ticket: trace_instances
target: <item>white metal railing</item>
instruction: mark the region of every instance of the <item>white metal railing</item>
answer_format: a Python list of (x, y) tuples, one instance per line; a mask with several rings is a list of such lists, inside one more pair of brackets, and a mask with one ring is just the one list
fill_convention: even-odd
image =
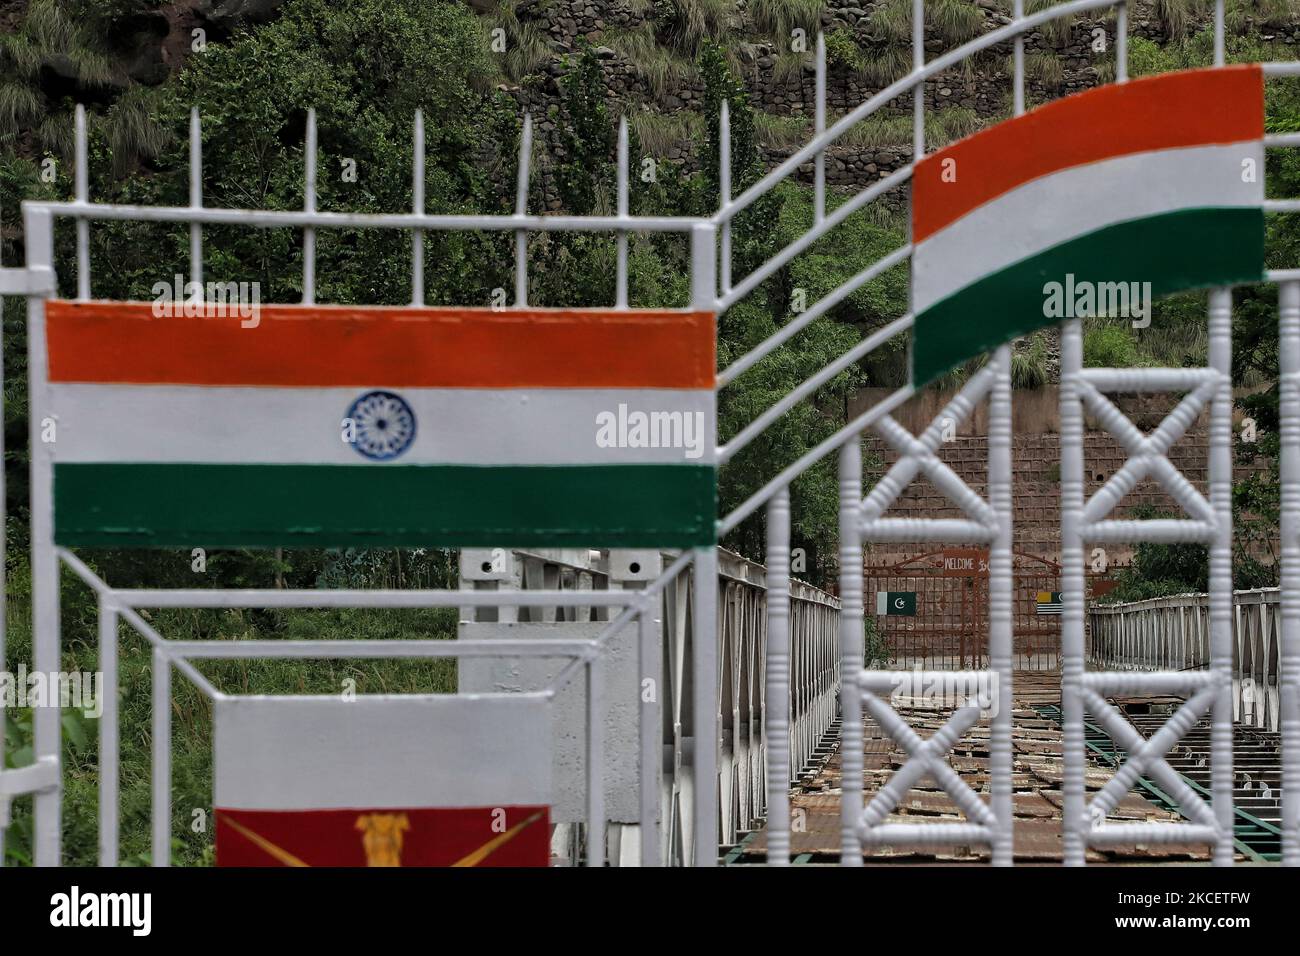
[[(1096, 668), (1114, 671), (1160, 671), (1181, 673), (1207, 670), (1211, 664), (1210, 646), (1209, 594), (1191, 593), (1124, 603), (1090, 605), (1089, 610), (1090, 631), (1087, 660)], [(1277, 732), (1281, 730), (1282, 594), (1279, 587), (1233, 592), (1232, 636), (1233, 640), (1232, 697), (1234, 721)]]
[[(304, 303), (315, 296), (315, 230), (323, 228), (400, 229), (412, 233), (412, 302), (423, 299), (423, 231), (477, 229), (515, 234), (515, 306), (527, 305), (527, 234), (536, 231), (574, 230), (615, 233), (619, 250), (615, 307), (626, 308), (628, 232), (683, 232), (691, 235), (691, 307), (723, 312), (853, 213), (909, 181), (914, 164), (924, 153), (924, 83), (981, 51), (1008, 41), (1014, 45), (1014, 113), (1024, 112), (1024, 35), (1054, 19), (1116, 8), (1117, 82), (1127, 80), (1127, 8), (1124, 0), (1073, 0), (1027, 15), (1015, 0), (1011, 22), (925, 63), (922, 0), (913, 0), (913, 70), (825, 129), (825, 54), (820, 43), (814, 139), (737, 197), (730, 196), (729, 119), (723, 110), (719, 212), (707, 219), (628, 216), (626, 125), (619, 133), (619, 202), (616, 216), (543, 216), (527, 214), (531, 120), (523, 128), (515, 213), (507, 216), (430, 215), (423, 212), (422, 119), (416, 116), (411, 214), (326, 213), (315, 209), (315, 112), (308, 116), (303, 211), (215, 209), (202, 206), (200, 120), (191, 117), (190, 204), (181, 208), (93, 204), (89, 196), (84, 111), (78, 108), (76, 130), (77, 179), (74, 202), (24, 203), (27, 268), (0, 274), (0, 292), (27, 295), (32, 329), (40, 328), (45, 297), (54, 291), (52, 232), (54, 217), (73, 218), (77, 227), (78, 297), (91, 296), (90, 223), (101, 219), (184, 223), (190, 227), (192, 279), (202, 277), (202, 226), (219, 224), (302, 228)], [(862, 432), (873, 426), (899, 435), (888, 415), (914, 393), (909, 383), (852, 421), (787, 467), (718, 523), (723, 535), (761, 507), (768, 507), (768, 585), (784, 595), (789, 575), (778, 556), (789, 549), (788, 485), (831, 451), (841, 451), (842, 670), (851, 675), (861, 672), (861, 543), (868, 530), (859, 513), (864, 504), (859, 467), (852, 460)], [(1009, 621), (1010, 465), (1009, 347), (1003, 346), (990, 364), (990, 497), (976, 522), (990, 533), (997, 586), (990, 591), (991, 663), (1010, 711)], [(825, 214), (825, 150), (860, 121), (907, 94), (914, 98), (914, 162)], [(1069, 862), (1083, 862), (1082, 705), (1084, 691), (1106, 690), (1083, 674), (1080, 501), (1065, 502), (1072, 523), (1064, 540), (1066, 731), (1066, 849)], [(748, 276), (732, 281), (730, 228), (734, 217), (810, 160), (814, 164), (815, 226)], [(1270, 272), (1268, 280), (1283, 283), (1283, 582), (1300, 573), (1300, 506), (1286, 484), (1300, 485), (1300, 319), (1300, 269)], [(1300, 588), (1283, 587), (1282, 720), (1288, 798), (1284, 805), (1286, 862), (1299, 863), (1300, 724), (1294, 690), (1300, 673)], [(36, 667), (58, 667), (58, 603), (49, 586), (57, 577), (57, 558), (49, 536), (49, 462), (33, 455)], [(1164, 542), (1206, 538), (1214, 531), (1215, 665), (1222, 672), (1225, 650), (1223, 541), (1231, 526), (1218, 490), (1204, 506), (1189, 498), (1201, 516), (1179, 527), (1088, 521), (1095, 540), (1119, 540), (1140, 531)], [(875, 678), (844, 681), (845, 863), (858, 862), (864, 835), (860, 789), (861, 697)], [(863, 284), (911, 257), (906, 245), (868, 267), (719, 375), (720, 389)], [(993, 841), (995, 862), (1010, 863), (1009, 724), (998, 723), (993, 732), (993, 823), (952, 838)], [(1219, 375), (1211, 397), (1216, 417), (1212, 470), (1222, 479), (1226, 366), (1231, 299), (1222, 289), (1211, 296), (1212, 368)], [(702, 633), (714, 633), (718, 613), (716, 553), (704, 547), (679, 559), (656, 583), (660, 589), (691, 562), (696, 585), (692, 616)], [(717, 738), (715, 682), (718, 661), (715, 641), (699, 641), (693, 661), (697, 739)], [(1078, 367), (1077, 323), (1066, 323), (1062, 400), (1073, 417), (1087, 384), (1100, 389), (1100, 375)], [(717, 797), (708, 786), (695, 786), (695, 862), (714, 862)], [(58, 860), (59, 788), (45, 786), (36, 793), (39, 860)], [(778, 403), (718, 453), (724, 462), (825, 380), (823, 371)], [(1228, 718), (1221, 690), (1215, 700), (1215, 793), (1230, 793), (1231, 753), (1223, 751)], [(36, 714), (37, 762), (59, 759), (58, 714)], [(844, 368), (912, 325), (910, 313), (902, 317), (839, 360)], [(717, 748), (695, 748), (696, 782), (717, 778)], [(769, 605), (768, 648), (786, 640), (782, 600)], [(768, 778), (773, 846), (785, 838), (774, 779)], [(1214, 829), (1221, 863), (1231, 830), (1216, 800)], [(1214, 60), (1224, 63), (1223, 0), (1217, 0)], [(1264, 64), (1267, 77), (1300, 76), (1300, 63)], [(1300, 198), (1265, 201), (1269, 213), (1300, 213)], [(1074, 454), (1063, 447), (1063, 482), (1075, 495)], [(784, 738), (780, 708), (769, 708), (769, 733)], [(926, 465), (925, 448), (908, 444), (909, 467)], [(964, 524), (926, 528), (936, 536), (974, 530)], [(1269, 136), (1270, 147), (1296, 146), (1295, 136)], [(628, 624), (641, 608), (626, 608), (610, 629)], [(782, 692), (769, 668), (768, 693), (773, 700)], [(42, 385), (40, 369), (33, 366), (33, 387)]]
[[(194, 661), (217, 659), (455, 658), (470, 656), (552, 657), (570, 661), (553, 683), (531, 695), (548, 702), (581, 671), (586, 678), (586, 808), (588, 816), (587, 866), (605, 865), (604, 828), (592, 824), (604, 818), (602, 649), (600, 640), (451, 641), (439, 640), (252, 640), (246, 641), (168, 640), (139, 614), (141, 608), (188, 608), (455, 607), (470, 599), (476, 606), (528, 605), (546, 608), (573, 596), (545, 590), (522, 595), (444, 591), (145, 590), (111, 588), (71, 552), (60, 549), (59, 559), (96, 593), (99, 616), (99, 658), (105, 686), (115, 690), (106, 694), (99, 729), (99, 865), (116, 866), (119, 861), (119, 727), (117, 702), (119, 621), (129, 624), (152, 649), (151, 735), (152, 739), (152, 865), (169, 866), (171, 850), (171, 670), (177, 670), (213, 703), (231, 699), (196, 669)], [(59, 820), (43, 814), (37, 816), (37, 864), (56, 864), (59, 851)], [(640, 595), (628, 608), (631, 596), (615, 592), (585, 594), (582, 600), (594, 606), (627, 608), (609, 629), (649, 611)], [(655, 787), (654, 773), (641, 774), (641, 787)], [(59, 796), (55, 787), (37, 792), (37, 799)], [(428, 699), (431, 695), (403, 695), (411, 700)], [(648, 821), (647, 832), (654, 833), (654, 821)]]
[[(1214, 403), (1211, 501), (1166, 474), (1193, 518), (1179, 522), (1102, 521), (1106, 504), (1133, 476), (1131, 468), (1115, 479), (1082, 516), (1083, 502), (1063, 501), (1064, 691), (1066, 718), (1066, 862), (1082, 864), (1087, 840), (1097, 845), (1160, 837), (1141, 829), (1089, 824), (1083, 794), (1082, 708), (1103, 708), (1109, 674), (1083, 674), (1083, 542), (1143, 540), (1178, 542), (1210, 539), (1216, 609), (1215, 667), (1224, 678), (1229, 647), (1226, 637), (1231, 521), (1223, 484), (1230, 476), (1230, 393), (1224, 384), (1230, 368), (1230, 292), (1221, 289), (1211, 295), (1211, 362), (1171, 425), (1146, 438), (1109, 416), (1131, 455), (1157, 461), (1200, 404)], [(978, 50), (1009, 39), (1014, 41), (1013, 105), (1016, 116), (1024, 110), (1024, 34), (1055, 17), (1116, 8), (1116, 81), (1127, 81), (1127, 4), (1111, 0), (1064, 3), (1025, 17), (1021, 0), (1015, 0), (1011, 24), (923, 64), (923, 0), (913, 4), (914, 70), (874, 96), (813, 139), (738, 198), (722, 195), (722, 208), (714, 219), (725, 235), (729, 220), (808, 161), (814, 160), (815, 197), (814, 227), (734, 286), (724, 285), (719, 305), (723, 311), (843, 219), (821, 216), (825, 148), (854, 124), (907, 92), (914, 93), (914, 163), (924, 154), (924, 82)], [(881, 402), (787, 468), (720, 522), (726, 531), (769, 502), (769, 548), (787, 539), (778, 502), (792, 478), (836, 448), (841, 450), (841, 579), (844, 670), (854, 674), (861, 665), (849, 638), (861, 620), (861, 550), (857, 540), (863, 507), (857, 438), (868, 426), (898, 433), (887, 413), (912, 395), (911, 384)], [(1139, 375), (1081, 368), (1077, 320), (1063, 325), (1063, 491), (1081, 495), (1082, 430), (1076, 402), (1083, 399), (1095, 413), (1106, 409), (1098, 391), (1140, 382), (1144, 388), (1178, 388), (1183, 370), (1145, 370)], [(1186, 713), (1213, 707), (1214, 808), (1199, 813), (1182, 837), (1214, 843), (1217, 863), (1231, 863), (1231, 711), (1225, 679), (1212, 687), (1198, 687)], [(882, 828), (877, 804), (862, 818), (858, 682), (845, 680), (843, 700), (843, 863), (857, 863), (863, 838), (943, 841), (939, 833)], [(1284, 779), (1291, 782), (1284, 808), (1284, 861), (1300, 864), (1300, 689), (1300, 606), (1284, 625), (1282, 680)], [(1283, 434), (1284, 477), (1300, 483), (1300, 385), (1300, 320), (1300, 286), (1283, 287)], [(908, 245), (868, 268), (720, 373), (721, 389), (859, 286), (911, 257)], [(1010, 414), (999, 403), (1010, 393), (1000, 375), (990, 407), (990, 505), (1009, 504), (1009, 459), (999, 445)], [(1297, 585), (1282, 603), (1300, 602), (1300, 504), (1284, 490), (1283, 577)], [(995, 863), (1010, 863), (1010, 816), (958, 828), (950, 837), (993, 842)], [(928, 540), (975, 534), (977, 521), (874, 528), (890, 537), (925, 535)], [(728, 459), (794, 402), (783, 400), (720, 451)], [(999, 777), (1011, 767), (997, 752), (1004, 729), (995, 725), (992, 737), (995, 817), (999, 801)], [(991, 659), (1010, 704), (1010, 672), (999, 669), (1001, 628), (991, 628)], [(1215, 64), (1226, 62), (1223, 0), (1217, 0), (1215, 22)], [(850, 215), (887, 190), (877, 183), (839, 207)], [(1300, 63), (1273, 63), (1262, 66), (1265, 77), (1300, 76)], [(1300, 213), (1300, 200), (1265, 200), (1266, 213)], [(912, 460), (904, 466), (915, 471), (926, 449), (898, 434)], [(1300, 146), (1300, 136), (1265, 136), (1266, 147)], [(1270, 271), (1268, 281), (1297, 283), (1300, 270)], [(990, 593), (990, 620), (1004, 618), (1001, 593)], [(822, 379), (815, 376), (789, 396), (796, 401), (812, 393)], [(889, 188), (910, 180), (910, 165), (886, 178)], [(869, 695), (879, 678), (864, 671), (862, 690)], [(896, 334), (910, 327), (910, 315), (898, 320)], [(861, 345), (851, 352), (855, 361), (872, 350)], [(825, 87), (820, 50), (818, 96)], [(1187, 714), (1169, 724), (1181, 733)], [(768, 838), (780, 847), (787, 836), (774, 833)], [(916, 757), (918, 768), (929, 766), (925, 753)], [(877, 498), (893, 491), (876, 487)]]
[[(788, 641), (773, 643), (769, 621), (782, 612), (773, 608), (782, 592), (772, 590), (773, 569), (718, 548), (719, 662), (715, 692), (719, 733), (719, 846), (731, 846), (769, 814), (767, 780), (782, 793), (808, 764), (837, 715), (839, 683), (838, 599), (801, 581), (789, 580), (785, 601)], [(641, 816), (662, 820), (657, 861), (679, 865), (694, 833), (693, 807), (684, 799), (693, 791), (694, 779), (689, 756), (697, 738), (696, 722), (682, 685), (682, 663), (690, 659), (694, 633), (685, 610), (694, 596), (689, 576), (681, 575), (662, 590), (649, 636), (653, 644), (638, 674), (662, 688), (664, 718), (658, 733), (639, 743), (645, 754), (662, 753), (658, 804)], [(527, 593), (536, 588), (560, 588), (578, 603), (590, 592), (638, 590), (672, 564), (676, 554), (639, 550), (558, 550), (509, 552), (507, 560), (491, 561), (492, 553), (476, 549), (461, 552), (461, 588), (488, 588), (494, 594)], [(614, 721), (607, 726), (606, 786), (611, 863), (643, 863), (636, 846), (640, 818), (631, 812), (636, 780), (621, 778), (617, 749), (637, 747), (636, 729)], [(461, 637), (543, 635), (557, 623), (553, 608), (531, 613), (504, 606), (494, 610), (495, 621), (475, 623), (475, 616), (462, 613)], [(617, 646), (606, 668), (606, 687), (616, 693), (638, 675), (622, 673)], [(570, 854), (573, 835), (561, 821), (554, 852), (561, 857)], [(566, 627), (588, 620), (583, 607), (558, 608)], [(497, 677), (478, 686), (462, 685), (469, 692), (500, 683)], [(769, 729), (785, 714), (784, 733)], [(609, 613), (593, 607), (592, 619)], [(778, 563), (785, 552), (778, 549), (772, 556)]]

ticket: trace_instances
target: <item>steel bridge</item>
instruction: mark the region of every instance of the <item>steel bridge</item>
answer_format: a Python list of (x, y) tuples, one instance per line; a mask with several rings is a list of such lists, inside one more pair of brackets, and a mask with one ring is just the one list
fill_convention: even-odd
[[(116, 684), (119, 622), (141, 635), (152, 651), (153, 862), (170, 862), (170, 689), (174, 675), (195, 684), (217, 709), (217, 794), (251, 794), (250, 765), (276, 771), (273, 743), (301, 732), (301, 713), (348, 727), (330, 699), (242, 697), (217, 690), (200, 666), (209, 659), (392, 657), (460, 659), (461, 691), (449, 697), (364, 698), (345, 714), (373, 730), (351, 753), (393, 773), (392, 789), (450, 806), (545, 805), (555, 817), (555, 843), (574, 860), (716, 865), (720, 848), (764, 816), (767, 863), (791, 862), (791, 774), (826, 751), (819, 738), (839, 723), (839, 862), (857, 866), (876, 847), (980, 847), (995, 866), (1013, 863), (1014, 702), (1010, 340), (1044, 321), (1018, 312), (994, 338), (965, 341), (988, 330), (942, 323), (933, 291), (966, 269), (968, 281), (984, 276), (978, 254), (934, 258), (937, 214), (921, 195), (975, 156), (998, 127), (927, 157), (924, 87), (974, 55), (1006, 43), (1013, 52), (1013, 118), (1002, 126), (1045, 149), (1043, 125), (1067, 113), (1025, 109), (1024, 36), (1057, 18), (1114, 12), (1115, 88), (1141, 96), (1152, 81), (1127, 78), (1128, 5), (1120, 0), (1072, 0), (1027, 15), (1019, 0), (1007, 25), (927, 61), (923, 0), (913, 2), (913, 70), (828, 126), (824, 43), (818, 42), (816, 135), (757, 183), (733, 196), (728, 115), (723, 104), (719, 210), (707, 218), (630, 216), (627, 124), (619, 129), (617, 213), (605, 217), (545, 216), (528, 212), (532, 122), (524, 117), (514, 215), (436, 215), (425, 212), (423, 124), (416, 116), (410, 213), (360, 214), (316, 209), (316, 115), (308, 115), (303, 210), (220, 209), (204, 205), (200, 116), (191, 116), (190, 204), (158, 208), (97, 203), (90, 197), (84, 110), (77, 110), (75, 199), (23, 204), (26, 264), (0, 272), (0, 292), (27, 297), (31, 410), (34, 670), (59, 671), (62, 647), (58, 585), (62, 564), (93, 590), (99, 605), (100, 668)], [(461, 589), (444, 591), (130, 590), (103, 581), (77, 557), (54, 482), (69, 453), (42, 438), (42, 423), (60, 414), (67, 380), (54, 372), (51, 332), (79, 315), (126, 323), (128, 307), (93, 301), (90, 229), (107, 220), (180, 224), (189, 229), (192, 281), (203, 283), (205, 227), (290, 228), (302, 231), (303, 301), (294, 314), (317, 318), (315, 240), (320, 229), (396, 229), (412, 236), (411, 309), (434, 321), (440, 314), (424, 307), (424, 233), (453, 230), (499, 231), (515, 236), (515, 301), (500, 312), (527, 325), (542, 315), (528, 299), (529, 236), (544, 231), (611, 233), (618, 248), (615, 302), (578, 319), (623, 330), (644, 314), (628, 300), (628, 235), (677, 232), (689, 239), (690, 301), (682, 322), (723, 314), (857, 212), (910, 185), (914, 235), (717, 374), (708, 401), (873, 278), (911, 262), (913, 308), (872, 333), (722, 443), (710, 441), (704, 463), (717, 471), (783, 415), (875, 349), (910, 335), (914, 378), (786, 467), (687, 546), (667, 547), (650, 532), (605, 541), (560, 534), (533, 553), (516, 550), (528, 523), (456, 540), (450, 530), (436, 543), (510, 550), (505, 571), (464, 551)], [(1173, 842), (1203, 847), (1219, 866), (1233, 863), (1235, 835), (1233, 749), (1233, 600), (1231, 578), (1231, 287), (1245, 278), (1210, 261), (1178, 288), (1209, 284), (1209, 362), (1205, 369), (1085, 369), (1079, 316), (1061, 319), (1061, 698), (1063, 862), (1078, 866), (1099, 848)], [(988, 548), (987, 655), (969, 670), (890, 670), (864, 667), (863, 546), (870, 541), (945, 542)], [(1209, 591), (1196, 615), (1204, 667), (1180, 669), (1168, 653), (1141, 671), (1115, 653), (1098, 610), (1091, 654), (1086, 644), (1085, 547), (1144, 541), (1208, 546)], [(1300, 266), (1257, 276), (1280, 289), (1283, 516), (1276, 669), (1282, 760), (1281, 859), (1300, 863)], [(461, 607), (458, 641), (178, 641), (158, 632), (140, 611), (168, 607)], [(833, 453), (839, 455), (840, 606), (790, 581), (790, 484)], [(831, 208), (825, 191), (825, 151), (865, 117), (910, 100), (914, 114), (913, 162)], [(814, 226), (749, 275), (733, 275), (732, 228), (736, 218), (807, 163), (814, 167)], [(0, 773), (1, 825), (13, 795), (33, 797), (35, 862), (60, 864), (63, 793), (59, 710), (35, 710), (33, 763)], [(1238, 103), (1260, 129), (1236, 140), (1253, 163), (1268, 149), (1300, 147), (1300, 134), (1263, 135), (1262, 83), (1300, 75), (1300, 62), (1227, 68), (1222, 0), (1215, 15), (1215, 66), (1187, 82), (1260, 88), (1258, 103)], [(914, 436), (891, 417), (941, 365), (987, 353), (987, 360), (929, 428)], [(988, 401), (988, 489), (977, 495), (940, 458), (945, 422), (963, 419)], [(111, 694), (100, 725), (100, 861), (118, 863), (118, 704)], [(1130, 461), (1084, 501), (1084, 409), (1123, 443)], [(336, 794), (304, 792), (298, 779), (283, 780), (271, 806), (346, 807), (384, 798), (386, 779), (359, 774)], [(1180, 476), (1164, 453), (1202, 411), (1210, 416), (1208, 496)], [(1186, 398), (1157, 430), (1144, 436), (1105, 396), (1133, 390), (1181, 392)], [(1189, 517), (1136, 522), (1107, 517), (1130, 488), (1153, 475)], [(921, 474), (963, 510), (962, 519), (891, 519), (889, 505)], [(1151, 780), (1181, 809), (1182, 821), (1113, 822), (1114, 813), (1138, 780)], [(891, 813), (916, 781), (930, 777), (960, 811), (946, 822), (900, 821)], [(767, 511), (765, 569), (717, 553), (715, 543), (760, 509)], [(874, 792), (864, 790), (867, 716), (905, 755)], [(976, 792), (951, 766), (947, 753), (979, 725), (987, 741), (987, 786)], [(901, 452), (898, 461), (874, 487), (863, 488), (860, 436), (871, 428)], [(1128, 758), (1088, 800), (1088, 751), (1100, 725)], [(1111, 701), (1147, 697), (1176, 701), (1170, 718), (1145, 738)], [(1204, 722), (1205, 771), (1194, 787), (1169, 764), (1176, 742)], [(404, 718), (416, 716), (441, 773), (394, 747)], [(76, 277), (55, 276), (54, 223), (76, 223)], [(903, 715), (916, 700), (950, 705), (924, 740)], [(1300, 213), (1300, 199), (1263, 199), (1262, 185), (1246, 213)], [(1176, 191), (1129, 198), (1195, 204)], [(583, 544), (601, 549), (599, 558), (553, 550)], [(1130, 174), (1155, 167), (1136, 145)], [(1108, 87), (1066, 99), (1102, 104)], [(285, 544), (263, 527), (249, 540)], [(331, 761), (327, 746), (307, 773)], [(202, 528), (175, 529), (188, 542)]]

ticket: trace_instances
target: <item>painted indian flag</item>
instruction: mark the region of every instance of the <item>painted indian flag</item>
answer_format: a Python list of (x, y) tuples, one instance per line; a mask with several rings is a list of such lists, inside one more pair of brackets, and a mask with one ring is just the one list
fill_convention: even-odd
[(321, 697), (229, 696), (214, 702), (214, 796), (217, 864), (223, 866), (547, 866), (549, 857), (552, 786), (552, 726), (549, 699), (536, 694), (486, 694), (468, 698), (452, 696), (395, 696)]
[(259, 317), (156, 317), (151, 303), (50, 301), (46, 307), (47, 411), (58, 425), (52, 445), (56, 543), (72, 546), (525, 546), (690, 547), (714, 541), (715, 501), (714, 323), (712, 314), (676, 311), (485, 310), (432, 308), (261, 306)]
[(1109, 85), (1058, 100), (937, 151), (917, 164), (913, 180), (913, 311), (916, 316), (912, 358), (914, 384), (924, 384), (971, 357), (1029, 331), (1068, 318), (1140, 307), (1139, 300), (1192, 288), (1261, 280), (1263, 273), (1263, 76), (1257, 65), (1180, 72)]

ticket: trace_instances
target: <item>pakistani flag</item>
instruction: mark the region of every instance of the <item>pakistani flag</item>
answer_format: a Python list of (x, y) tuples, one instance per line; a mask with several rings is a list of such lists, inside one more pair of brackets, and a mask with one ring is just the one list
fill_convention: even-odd
[(917, 598), (916, 592), (877, 592), (876, 610), (877, 616), (916, 616)]

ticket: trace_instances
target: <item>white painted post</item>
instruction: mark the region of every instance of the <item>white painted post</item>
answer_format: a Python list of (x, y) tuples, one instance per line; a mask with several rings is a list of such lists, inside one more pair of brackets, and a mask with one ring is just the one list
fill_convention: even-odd
[[(729, 102), (724, 99), (721, 106), (719, 133), (719, 176), (720, 208), (725, 208), (731, 199), (731, 142), (730, 131)], [(723, 295), (731, 291), (732, 256), (731, 235), (731, 219), (722, 222), (720, 237), (720, 289)]]
[(995, 690), (996, 711), (992, 716), (990, 734), (990, 773), (991, 807), (995, 821), (992, 843), (992, 863), (999, 866), (1010, 866), (1013, 862), (1012, 775), (1013, 770), (1012, 741), (1013, 626), (1012, 433), (1011, 345), (1005, 344), (996, 350), (993, 360), (996, 372), (989, 398), (988, 437), (988, 501), (997, 518), (997, 535), (990, 547), (988, 608), (989, 622), (989, 671), (997, 683)]
[[(423, 215), (425, 210), (425, 130), (422, 110), (416, 109), (414, 116), (413, 139), (413, 195), (412, 208), (415, 215)], [(424, 231), (417, 229), (412, 231), (412, 305), (421, 308), (424, 304)]]
[[(532, 147), (532, 122), (530, 113), (526, 113), (522, 127), (517, 174), (516, 216), (526, 216), (530, 178), (530, 167)], [(522, 308), (528, 305), (527, 230), (521, 229), (515, 232), (515, 306)]]
[(1085, 817), (1085, 754), (1083, 730), (1084, 614), (1085, 597), (1084, 546), (1081, 527), (1084, 501), (1083, 418), (1079, 397), (1079, 383), (1082, 364), (1082, 334), (1080, 321), (1076, 319), (1061, 323), (1061, 357), (1059, 391), (1061, 430), (1060, 434), (1062, 638), (1061, 686), (1064, 727), (1063, 748), (1063, 862), (1069, 866), (1082, 866), (1086, 858), (1086, 832), (1090, 824)]
[(160, 648), (154, 648), (152, 659), (152, 864), (156, 867), (170, 867), (171, 811), (171, 662), (167, 654)]
[[(88, 188), (88, 156), (85, 105), (77, 104), (75, 109), (74, 148), (75, 165), (74, 174), (75, 199), (78, 204), (89, 203)], [(78, 217), (76, 222), (78, 273), (77, 278), (77, 298), (83, 301), (91, 298), (91, 275), (89, 245), (89, 220)]]
[[(194, 209), (202, 209), (202, 166), (201, 123), (198, 108), (191, 108), (189, 135), (189, 195), (190, 207)], [(190, 276), (192, 282), (201, 288), (203, 281), (203, 249), (201, 224), (196, 221), (190, 223)]]
[[(640, 848), (640, 866), (662, 866), (660, 811), (660, 772), (662, 764), (661, 709), (663, 705), (662, 654), (659, 637), (660, 631), (658, 616), (648, 602), (638, 616), (638, 642), (639, 672), (641, 676), (639, 719), (640, 764), (639, 768)], [(656, 610), (663, 599), (656, 593), (650, 600)], [(647, 680), (654, 696), (647, 694)]]
[[(925, 81), (919, 81), (913, 88), (914, 105), (913, 116), (913, 138), (914, 142), (913, 163), (919, 162), (923, 158), (925, 151)], [(925, 63), (924, 36), (924, 0), (913, 0), (912, 11), (912, 72), (917, 73), (924, 69)]]
[(101, 681), (102, 710), (99, 722), (99, 865), (106, 867), (117, 866), (119, 859), (119, 747), (120, 733), (118, 711), (119, 682), (118, 671), (118, 614), (116, 608), (106, 603), (101, 595), (99, 603), (99, 663), (102, 676)]
[[(825, 40), (824, 33), (819, 32), (816, 47), (816, 76), (814, 114), (814, 135), (818, 136), (826, 130), (827, 70)], [(825, 149), (817, 151), (814, 163), (814, 225), (820, 224), (825, 216), (826, 203), (825, 188)]]
[(1282, 749), (1282, 863), (1287, 866), (1300, 866), (1300, 281), (1281, 283), (1279, 290), (1279, 347), (1281, 522), (1281, 603), (1279, 700)]
[(790, 502), (788, 489), (783, 489), (769, 501), (767, 512), (766, 594), (767, 632), (764, 714), (765, 723), (767, 794), (767, 864), (774, 866), (789, 865), (790, 845), (790, 809), (789, 792), (791, 776), (790, 741), (791, 664), (790, 591)]
[(1233, 726), (1232, 683), (1233, 648), (1232, 539), (1232, 420), (1231, 353), (1232, 289), (1220, 287), (1209, 292), (1209, 366), (1221, 376), (1210, 407), (1208, 480), (1210, 504), (1215, 514), (1215, 535), (1209, 550), (1209, 585), (1211, 644), (1211, 668), (1218, 687), (1212, 711), (1211, 748), (1211, 787), (1214, 813), (1219, 831), (1213, 854), (1215, 866), (1233, 865)]
[(604, 728), (602, 662), (598, 650), (590, 656), (586, 663), (587, 733), (586, 771), (587, 775), (587, 867), (605, 867), (607, 827), (605, 804), (603, 763), (604, 759)]
[(1224, 0), (1216, 0), (1215, 4), (1214, 25), (1214, 66), (1221, 66), (1225, 64), (1226, 57), (1225, 4)]
[(717, 271), (716, 227), (706, 222), (693, 225), (691, 231), (691, 260), (692, 264), (691, 285), (691, 308), (700, 311), (715, 312), (717, 307)]
[(696, 549), (693, 571), (693, 616), (692, 621), (693, 679), (694, 792), (693, 821), (695, 866), (715, 867), (718, 854), (718, 750), (719, 742), (718, 651), (718, 573), (716, 548), (712, 545)]
[(860, 437), (855, 434), (840, 450), (839, 475), (840, 486), (839, 517), (840, 541), (840, 698), (842, 786), (841, 809), (841, 866), (861, 866), (863, 862), (858, 826), (863, 812), (863, 736), (861, 691), (856, 677), (864, 665), (864, 634), (862, 525), (860, 515), (862, 496), (862, 471)]
[[(1024, 81), (1024, 35), (1018, 33), (1015, 38), (1013, 52), (1013, 114), (1017, 116), (1022, 115), (1025, 109)], [(1013, 7), (1013, 19), (1018, 21), (1024, 17), (1024, 0), (1014, 0)]]
[[(305, 151), (304, 211), (310, 213), (316, 212), (317, 165), (317, 130), (315, 108), (308, 108)], [(315, 228), (305, 227), (303, 233), (303, 305), (310, 305), (315, 303)]]
[[(617, 215), (621, 218), (629, 215), (629, 183), (630, 177), (629, 136), (627, 119), (625, 115), (620, 117), (618, 134), (617, 183)], [(620, 228), (617, 234), (616, 295), (615, 304), (616, 309), (626, 309), (628, 305), (628, 233)]]
[[(710, 545), (696, 549), (693, 568), (694, 585), (692, 630), (693, 730), (694, 741), (693, 780), (693, 853), (696, 866), (716, 866), (718, 847), (718, 768), (719, 720), (717, 645), (718, 572), (716, 547)], [(691, 229), (691, 307), (699, 311), (715, 312), (717, 303), (717, 230), (711, 223), (697, 223)]]
[(1128, 8), (1126, 3), (1120, 3), (1117, 8), (1115, 51), (1116, 63), (1116, 82), (1126, 82), (1128, 78), (1128, 44), (1127, 40), (1128, 26)]
[[(43, 441), (43, 421), (50, 407), (45, 344), (45, 299), (38, 295), (28, 295), (28, 367), (30, 395), (29, 423), (33, 614), (33, 671), (48, 673), (60, 671), (61, 650), (58, 560), (53, 541), (52, 445)], [(34, 862), (39, 866), (59, 866), (61, 851), (61, 812), (62, 774), (55, 786), (34, 795)], [(53, 216), (49, 211), (24, 208), (26, 264), (29, 269), (53, 270)], [(61, 767), (61, 728), (59, 708), (43, 707), (33, 710), (34, 748), (36, 761), (49, 761)]]

